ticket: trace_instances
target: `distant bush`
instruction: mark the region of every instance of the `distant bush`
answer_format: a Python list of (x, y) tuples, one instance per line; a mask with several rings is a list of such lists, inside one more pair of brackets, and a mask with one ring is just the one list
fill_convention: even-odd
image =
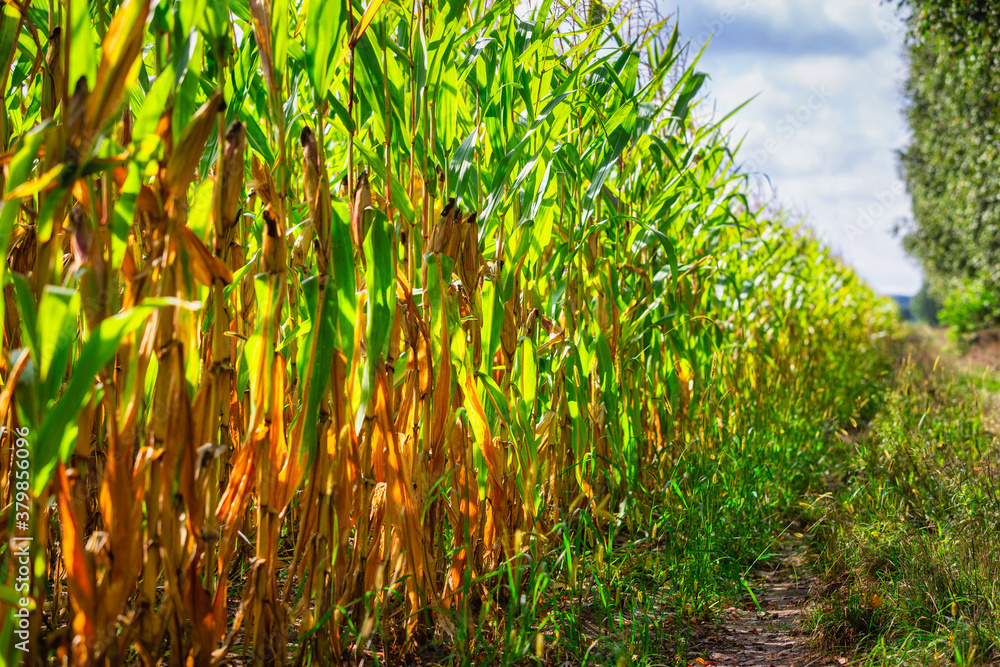
[(941, 324), (952, 327), (954, 334), (960, 336), (998, 323), (1000, 308), (996, 292), (982, 280), (966, 280), (960, 289), (951, 290), (938, 314), (938, 319)]
[(941, 307), (939, 303), (931, 293), (929, 285), (925, 282), (917, 293), (911, 300), (909, 304), (909, 310), (912, 317), (915, 321), (936, 326), (939, 322), (938, 314)]

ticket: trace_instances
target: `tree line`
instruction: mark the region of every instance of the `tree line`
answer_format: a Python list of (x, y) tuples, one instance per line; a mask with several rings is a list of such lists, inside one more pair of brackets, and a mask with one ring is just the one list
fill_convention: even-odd
[(923, 264), (930, 293), (944, 304), (942, 322), (968, 329), (988, 326), (1000, 320), (1000, 309), (994, 296), (1000, 287), (1000, 91), (998, 36), (1000, 28), (1000, 2), (989, 0), (903, 0), (901, 8), (909, 10), (907, 48), (911, 68), (904, 88), (909, 101), (907, 115), (912, 134), (910, 145), (900, 153), (902, 173), (912, 198), (914, 219), (905, 231), (904, 247)]

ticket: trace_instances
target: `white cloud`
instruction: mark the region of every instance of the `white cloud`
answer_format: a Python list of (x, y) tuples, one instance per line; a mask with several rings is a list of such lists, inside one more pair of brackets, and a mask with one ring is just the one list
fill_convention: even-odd
[(741, 158), (768, 176), (782, 202), (794, 210), (808, 212), (807, 224), (881, 293), (913, 294), (920, 286), (921, 274), (891, 231), (900, 219), (911, 216), (908, 199), (898, 178), (895, 151), (906, 145), (907, 131), (901, 112), (903, 100), (899, 91), (905, 72), (903, 57), (904, 26), (892, 7), (873, 0), (663, 0), (663, 12), (680, 11), (682, 37), (696, 40), (714, 31), (715, 35), (698, 67), (709, 74), (708, 97), (698, 111), (719, 116), (757, 95), (728, 125), (735, 139), (745, 138)]

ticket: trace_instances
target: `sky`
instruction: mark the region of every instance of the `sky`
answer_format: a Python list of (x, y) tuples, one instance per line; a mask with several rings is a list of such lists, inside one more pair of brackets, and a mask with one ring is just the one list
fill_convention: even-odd
[(724, 126), (742, 146), (738, 157), (747, 173), (754, 173), (763, 196), (793, 211), (820, 239), (849, 264), (880, 294), (913, 295), (923, 281), (917, 263), (906, 255), (892, 227), (912, 217), (909, 198), (899, 177), (896, 151), (906, 146), (908, 132), (903, 114), (904, 98), (901, 92), (906, 73), (903, 44), (906, 30), (893, 2), (884, 5), (878, 0), (656, 0), (661, 13), (679, 16), (682, 41), (690, 40), (695, 54), (708, 39), (708, 45), (697, 68), (710, 76), (696, 115), (706, 121), (718, 119), (753, 97), (749, 104)]

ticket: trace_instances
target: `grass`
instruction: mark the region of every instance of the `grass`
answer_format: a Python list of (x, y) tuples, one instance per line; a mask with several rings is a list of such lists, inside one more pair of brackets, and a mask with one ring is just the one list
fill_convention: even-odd
[[(839, 460), (829, 446), (843, 426), (871, 419), (878, 404), (877, 395), (859, 399), (867, 389), (884, 380), (889, 358), (873, 349), (870, 366), (859, 367), (852, 390), (843, 392), (854, 402), (850, 416), (835, 416), (789, 400), (788, 387), (775, 386), (773, 394), (763, 393), (746, 405), (747, 414), (759, 416), (758, 428), (747, 429), (745, 436), (720, 439), (721, 432), (712, 432), (713, 452), (700, 455), (681, 454), (671, 464), (671, 477), (658, 489), (648, 489), (642, 502), (627, 498), (609, 522), (598, 523), (588, 512), (578, 511), (555, 528), (563, 547), (548, 553), (520, 582), (529, 591), (529, 604), (510, 604), (501, 627), (479, 626), (476, 637), (499, 637), (505, 642), (491, 653), (480, 648), (476, 658), (503, 664), (521, 664), (525, 660), (546, 664), (637, 665), (687, 665), (694, 628), (759, 586), (754, 570), (781, 556), (783, 540), (793, 525), (796, 531), (811, 514), (802, 508), (802, 499), (821, 495)], [(459, 653), (443, 660), (472, 665)], [(827, 391), (813, 390), (822, 401)]]
[(996, 539), (1000, 516), (1000, 482), (998, 475), (998, 440), (984, 425), (984, 405), (991, 405), (997, 381), (994, 372), (964, 368), (946, 354), (943, 361), (926, 333), (917, 333), (902, 344), (899, 360), (887, 382), (881, 407), (868, 427), (845, 441), (839, 486), (816, 532), (826, 572), (826, 599), (816, 619), (823, 643), (854, 649), (860, 665), (995, 665), (1000, 656), (1000, 542)]

